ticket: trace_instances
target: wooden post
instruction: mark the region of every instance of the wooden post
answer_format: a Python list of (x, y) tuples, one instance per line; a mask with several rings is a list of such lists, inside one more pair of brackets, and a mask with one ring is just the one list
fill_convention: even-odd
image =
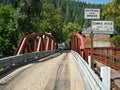
[(91, 51), (90, 49), (91, 53), (90, 51), (91, 57), (91, 68), (94, 69), (94, 65), (93, 52), (93, 39), (94, 35), (92, 29), (92, 21), (91, 24), (91, 30), (90, 34), (91, 42)]

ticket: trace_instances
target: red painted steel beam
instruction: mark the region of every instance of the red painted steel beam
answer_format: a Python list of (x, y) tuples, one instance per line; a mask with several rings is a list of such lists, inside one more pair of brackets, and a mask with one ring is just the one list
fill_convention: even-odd
[(72, 38), (71, 49), (77, 52), (83, 57), (84, 57), (84, 48), (85, 50), (84, 45), (84, 37), (80, 34), (78, 32), (74, 34)]
[[(50, 35), (45, 33), (35, 33), (31, 34), (23, 36), (23, 38), (22, 38), (20, 43), (15, 53), (15, 55), (17, 55), (26, 53), (35, 52), (42, 51), (53, 50), (57, 49), (57, 43), (55, 39)], [(49, 44), (50, 46), (53, 48), (49, 48)], [(49, 41), (52, 40), (52, 42)]]
[(37, 52), (41, 51), (40, 50), (41, 44), (41, 37), (37, 38), (39, 39), (38, 42), (37, 48)]

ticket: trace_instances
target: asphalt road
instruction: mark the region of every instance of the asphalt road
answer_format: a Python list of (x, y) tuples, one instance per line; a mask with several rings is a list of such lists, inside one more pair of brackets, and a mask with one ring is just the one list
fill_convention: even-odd
[(82, 80), (80, 73), (74, 60), (71, 53), (70, 52), (68, 53), (64, 53), (59, 56), (50, 59), (43, 62), (37, 61), (39, 62), (32, 63), (17, 69), (5, 77), (0, 80), (0, 90), (84, 90), (83, 78)]

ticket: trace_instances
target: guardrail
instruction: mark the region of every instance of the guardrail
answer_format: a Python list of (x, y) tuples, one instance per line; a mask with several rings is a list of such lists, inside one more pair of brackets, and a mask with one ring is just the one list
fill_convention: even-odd
[(54, 50), (50, 51), (46, 51), (36, 52), (31, 53), (21, 54), (17, 56), (12, 56), (0, 59), (0, 76), (2, 72), (8, 69), (16, 66), (24, 63), (34, 61), (34, 59), (36, 59), (44, 57), (52, 54), (56, 52), (56, 50), (52, 51)]
[(93, 71), (88, 65), (85, 61), (77, 52), (73, 51), (72, 52), (72, 53), (79, 68), (81, 74), (83, 78), (86, 90), (108, 90), (106, 88), (97, 76)]

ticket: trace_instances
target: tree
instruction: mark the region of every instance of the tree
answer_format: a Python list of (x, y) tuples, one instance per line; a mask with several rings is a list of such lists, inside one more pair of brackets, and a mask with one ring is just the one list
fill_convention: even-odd
[(42, 0), (43, 3), (52, 4), (56, 7), (54, 8), (61, 8), (62, 18), (62, 22), (65, 23), (74, 22), (72, 23), (77, 23), (82, 26), (84, 25), (84, 26), (86, 27), (88, 26), (85, 26), (86, 25), (89, 25), (87, 24), (86, 23), (86, 22), (84, 18), (84, 8), (101, 8), (102, 5), (88, 4), (84, 2), (82, 2), (78, 0)]
[(120, 1), (118, 0), (113, 0), (112, 3), (109, 4), (105, 6), (104, 5), (102, 9), (102, 13), (101, 16), (102, 14), (102, 19), (107, 20), (113, 20), (114, 22), (115, 29), (120, 33), (120, 23), (119, 25), (120, 21)]
[(14, 16), (15, 9), (10, 6), (6, 6), (2, 4), (0, 4), (0, 18), (1, 16), (0, 21), (0, 53), (6, 56), (7, 55), (13, 55), (13, 53), (17, 45), (18, 38), (19, 36), (18, 32), (15, 27)]
[(61, 37), (61, 39), (59, 39), (60, 36), (62, 36), (62, 30), (61, 32), (62, 28), (62, 25), (63, 27), (61, 20), (61, 9), (59, 8), (56, 9), (54, 6), (55, 5), (49, 4), (43, 4), (42, 8), (41, 17), (39, 28), (40, 32), (49, 32), (50, 33), (55, 37), (58, 42), (61, 42), (59, 41), (63, 38)]
[(72, 35), (74, 34), (72, 33), (79, 31), (77, 32), (81, 31), (81, 26), (79, 24), (70, 22), (67, 24), (68, 23), (63, 23), (61, 19), (62, 17), (61, 13), (61, 9), (59, 8), (55, 8), (55, 6), (51, 4), (43, 4), (42, 8), (41, 17), (42, 17), (40, 21), (41, 22), (40, 25), (40, 31), (44, 32), (48, 32), (52, 34), (57, 41), (58, 43), (62, 43), (64, 42), (68, 44), (70, 43)]
[(114, 22), (114, 26), (116, 31), (117, 29), (118, 35), (117, 36), (113, 36), (110, 40), (112, 42), (116, 45), (118, 46), (119, 45), (120, 47), (120, 23), (119, 25), (120, 21), (120, 1), (118, 0), (113, 0), (112, 3), (109, 4), (103, 7), (102, 15), (102, 19), (109, 20), (113, 20)]
[(75, 32), (80, 32), (82, 29), (80, 25), (76, 23), (73, 23), (69, 22), (66, 26), (65, 24), (62, 30), (62, 31), (64, 34), (63, 33), (64, 41), (68, 46), (70, 44), (72, 37)]
[(16, 7), (15, 19), (16, 23), (16, 27), (22, 35), (28, 33), (38, 32), (39, 22), (40, 20), (41, 6), (42, 5), (41, 0), (10, 0), (11, 4), (15, 9)]
[(111, 38), (110, 37), (110, 41), (116, 45), (116, 46), (120, 46), (120, 35), (117, 35), (115, 36)]

